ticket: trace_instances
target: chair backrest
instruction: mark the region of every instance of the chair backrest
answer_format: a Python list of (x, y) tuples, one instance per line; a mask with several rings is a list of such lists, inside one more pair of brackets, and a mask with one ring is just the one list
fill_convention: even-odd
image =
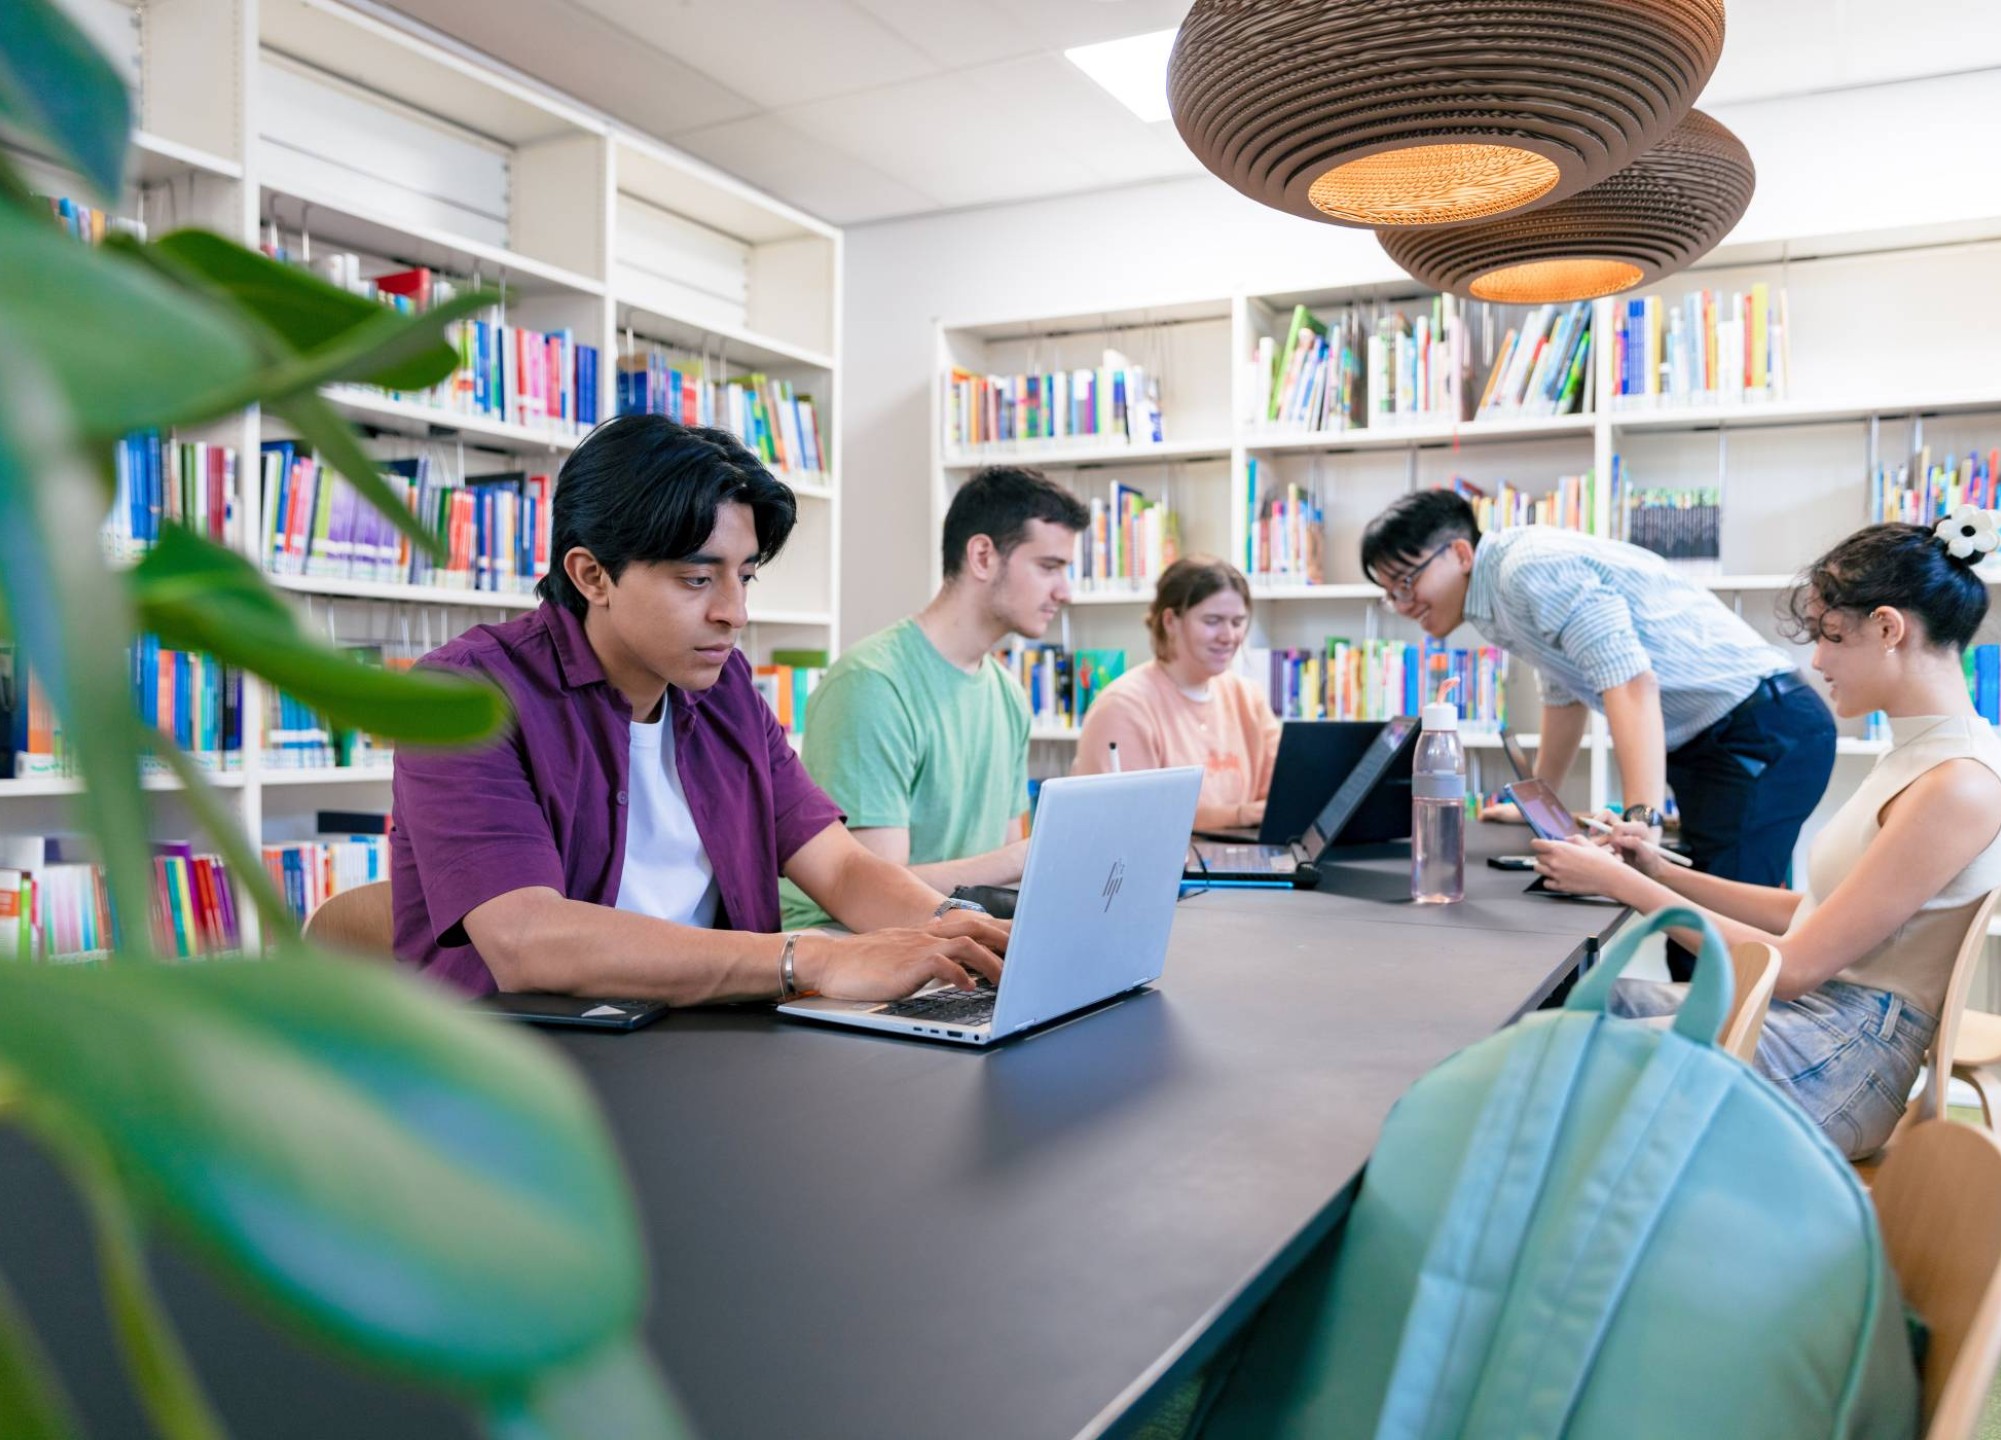
[(1746, 942), (1732, 947), (1730, 953), (1734, 978), (1734, 993), (1730, 1009), (1718, 1038), (1718, 1046), (1748, 1063), (1754, 1060), (1782, 960), (1776, 948), (1766, 942)]
[(1872, 1192), (1886, 1246), (1906, 1302), (1924, 1319), (1930, 1330), (1922, 1380), (1927, 1440), (1974, 1440), (2001, 1353), (2001, 1142), (1984, 1130), (1944, 1119), (1917, 1123), (1902, 1136), (1878, 1172)]
[(1899, 1134), (1917, 1122), (1943, 1117), (1960, 1022), (1988, 936), (1988, 925), (2001, 897), (2001, 887), (1987, 893), (1974, 908), (1951, 973), (1935, 1036), (1927, 1054), (1927, 1080), (1917, 1102), (1908, 1108), (1897, 1130)]
[(393, 961), (393, 918), (390, 881), (377, 881), (341, 891), (328, 898), (310, 915), (303, 930), (307, 941), (323, 949), (372, 960)]

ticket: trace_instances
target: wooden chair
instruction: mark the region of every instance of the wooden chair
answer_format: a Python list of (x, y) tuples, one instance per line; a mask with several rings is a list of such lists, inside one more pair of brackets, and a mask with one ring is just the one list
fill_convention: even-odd
[[(1750, 942), (1732, 947), (1729, 953), (1733, 972), (1734, 995), (1717, 1040), (1718, 1047), (1749, 1063), (1753, 1063), (1780, 967), (1780, 956), (1775, 948), (1763, 942)], [(1641, 1022), (1663, 1030), (1673, 1025), (1673, 1014), (1647, 1017)]]
[(307, 921), (303, 932), (308, 942), (324, 950), (355, 957), (385, 962), (393, 961), (393, 917), (389, 881), (377, 881), (338, 892), (316, 908)]
[(1995, 1080), (1994, 1069), (2001, 1066), (2001, 1015), (1968, 1009), (1962, 1015), (1953, 1054), (1952, 1077), (1965, 1081), (1977, 1094), (1984, 1124), (1990, 1130), (1995, 1129), (1994, 1106), (1988, 1087)]
[(1910, 1127), (1881, 1168), (1872, 1192), (1889, 1258), (1907, 1301), (1931, 1329), (1922, 1379), (1926, 1440), (1974, 1440), (2001, 1354), (2001, 1142), (1985, 1130), (1944, 1120), (1929, 1120)]
[(1734, 994), (1730, 1010), (1718, 1038), (1718, 1046), (1749, 1064), (1754, 1061), (1780, 968), (1781, 958), (1775, 947), (1763, 942), (1748, 942), (1731, 947), (1730, 954), (1734, 978)]
[(1926, 1053), (1924, 1086), (1916, 1100), (1908, 1106), (1882, 1149), (1872, 1156), (1853, 1163), (1865, 1184), (1872, 1183), (1889, 1150), (1910, 1130), (1921, 1122), (1945, 1117), (1950, 1076), (1955, 1066), (1961, 1021), (1974, 976), (1985, 949), (1989, 922), (2001, 897), (2001, 888), (1989, 892), (1975, 905), (1952, 968), (1935, 1035)]

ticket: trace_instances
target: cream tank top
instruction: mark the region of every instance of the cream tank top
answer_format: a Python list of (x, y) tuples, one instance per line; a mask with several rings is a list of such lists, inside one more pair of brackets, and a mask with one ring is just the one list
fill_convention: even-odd
[[(1792, 922), (1794, 930), (1859, 864), (1881, 831), (1879, 816), (1887, 804), (1930, 769), (1953, 759), (1974, 759), (2001, 776), (2001, 742), (1994, 729), (1979, 717), (1920, 716), (1891, 719), (1892, 745), (1814, 841), (1809, 856), (1807, 893)], [(2001, 885), (2001, 835), (1997, 835), (1968, 865), (1889, 938), (1833, 978), (1894, 993), (1934, 1017), (1941, 1013), (1952, 968), (1974, 908), (1989, 890)]]

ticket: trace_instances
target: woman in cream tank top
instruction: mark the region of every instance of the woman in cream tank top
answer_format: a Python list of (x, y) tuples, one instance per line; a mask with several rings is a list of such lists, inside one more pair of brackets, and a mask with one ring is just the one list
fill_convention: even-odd
[[(1537, 842), (1538, 868), (1564, 889), (1607, 894), (1644, 912), (1690, 902), (1706, 911), (1730, 944), (1764, 940), (1780, 952), (1781, 972), (1756, 1059), (1757, 1069), (1795, 1099), (1843, 1152), (1856, 1159), (1878, 1150), (1898, 1121), (1938, 1023), (1954, 961), (1981, 900), (2001, 883), (2001, 738), (1974, 710), (1964, 682), (1962, 654), (1986, 615), (1987, 590), (1972, 568), (1996, 547), (1993, 517), (1966, 506), (1935, 528), (1879, 524), (1852, 535), (1812, 565), (1788, 604), (1791, 629), (1814, 644), (1813, 665), (1827, 680), (1837, 714), (1856, 717), (1879, 709), (1890, 715), (1892, 746), (1814, 840), (1802, 891), (1739, 884), (1662, 865), (1637, 826), (1621, 826), (1611, 845)], [(1615, 987), (1614, 1011), (1643, 1017), (1677, 1009), (1685, 986), (1625, 980)]]

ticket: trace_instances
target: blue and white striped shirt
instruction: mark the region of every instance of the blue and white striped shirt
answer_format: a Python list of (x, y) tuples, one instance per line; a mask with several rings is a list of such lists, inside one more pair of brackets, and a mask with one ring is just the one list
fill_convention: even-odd
[(1602, 714), (1602, 693), (1651, 670), (1657, 676), (1667, 749), (1677, 749), (1730, 712), (1766, 676), (1793, 672), (1795, 664), (1704, 588), (1673, 572), (1662, 558), (1638, 547), (1548, 526), (1529, 525), (1488, 533), (1477, 546), (1465, 602), (1465, 617), (1486, 639), (1535, 665), (1544, 705), (1584, 703)]

